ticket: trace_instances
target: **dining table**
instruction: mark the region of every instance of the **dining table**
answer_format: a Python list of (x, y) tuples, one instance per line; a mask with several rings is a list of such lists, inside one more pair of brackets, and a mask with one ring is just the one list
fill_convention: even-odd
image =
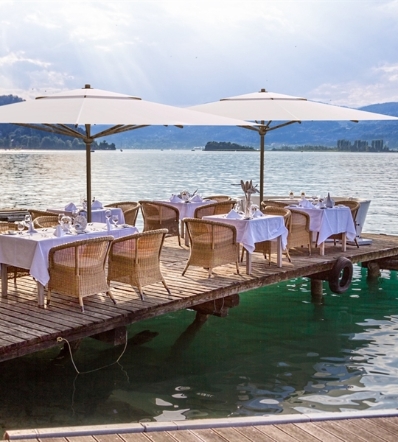
[[(91, 217), (93, 222), (102, 223), (106, 223), (106, 212), (108, 209), (111, 210), (111, 216), (118, 216), (118, 224), (124, 224), (125, 222), (124, 214), (121, 208), (106, 207), (104, 208), (92, 208)], [(69, 216), (72, 216), (73, 212), (58, 207), (56, 208), (47, 208), (47, 212), (55, 213), (59, 214), (62, 213)], [(77, 211), (80, 215), (87, 217), (87, 211), (83, 210), (82, 208), (78, 208)]]
[(209, 204), (214, 203), (217, 201), (200, 199), (194, 200), (187, 200), (185, 201), (181, 199), (179, 201), (178, 198), (172, 199), (167, 200), (158, 200), (153, 202), (165, 203), (174, 207), (179, 211), (180, 229), (180, 234), (182, 238), (185, 238), (185, 244), (188, 245), (188, 240), (185, 234), (185, 227), (183, 219), (188, 217), (193, 218), (196, 208)]
[(346, 251), (346, 243), (347, 239), (353, 241), (357, 234), (350, 208), (342, 205), (336, 205), (330, 208), (324, 207), (321, 208), (314, 205), (313, 207), (302, 207), (298, 205), (290, 205), (286, 207), (290, 210), (298, 210), (307, 213), (310, 218), (310, 231), (316, 232), (317, 236), (316, 240), (320, 250), (320, 255), (324, 255), (325, 251), (325, 243), (329, 237), (335, 234), (342, 234), (342, 251)]
[(106, 224), (93, 222), (88, 224), (83, 233), (78, 233), (72, 228), (69, 233), (63, 231), (62, 236), (54, 236), (59, 229), (51, 228), (46, 228), (36, 229), (32, 232), (26, 231), (19, 232), (13, 231), (0, 235), (0, 256), (2, 291), (2, 297), (7, 297), (8, 287), (7, 266), (13, 266), (29, 270), (29, 274), (36, 280), (38, 291), (38, 303), (39, 307), (44, 307), (44, 288), (47, 284), (50, 277), (48, 267), (48, 259), (50, 249), (59, 245), (83, 239), (96, 238), (104, 236), (111, 236), (117, 238), (139, 232), (135, 226), (107, 226)]
[(277, 245), (277, 266), (282, 268), (282, 251), (286, 248), (287, 242), (288, 231), (285, 226), (284, 217), (276, 215), (266, 215), (262, 214), (251, 218), (246, 218), (241, 214), (232, 211), (228, 214), (205, 216), (201, 219), (221, 222), (235, 226), (237, 234), (237, 241), (247, 250), (246, 269), (246, 273), (250, 275), (252, 270), (251, 258), (255, 248), (255, 244), (262, 241), (275, 240)]

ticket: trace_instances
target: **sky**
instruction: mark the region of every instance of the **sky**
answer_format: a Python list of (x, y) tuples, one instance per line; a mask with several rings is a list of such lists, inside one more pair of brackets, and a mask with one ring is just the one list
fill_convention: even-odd
[(356, 108), (371, 104), (398, 101), (398, 0), (295, 0), (291, 1), (277, 0), (139, 0), (79, 1), (67, 0), (0, 0), (0, 95), (16, 95), (25, 99), (89, 85), (93, 87), (136, 96), (169, 105), (188, 106), (214, 101), (226, 97), (255, 92), (263, 88), (272, 92), (305, 97), (311, 100)]

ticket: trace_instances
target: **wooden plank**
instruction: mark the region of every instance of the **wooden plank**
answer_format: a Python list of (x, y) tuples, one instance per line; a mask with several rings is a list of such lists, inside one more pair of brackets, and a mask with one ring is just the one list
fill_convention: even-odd
[(344, 441), (344, 439), (342, 439), (332, 434), (314, 423), (310, 422), (312, 423), (296, 423), (295, 425), (311, 435), (316, 438), (323, 442), (331, 442)]
[(377, 419), (356, 419), (358, 420), (353, 420), (353, 424), (359, 428), (359, 427), (366, 430), (373, 435), (375, 435), (384, 441), (395, 442), (397, 441), (397, 433), (392, 433), (381, 426), (376, 424), (375, 421)]

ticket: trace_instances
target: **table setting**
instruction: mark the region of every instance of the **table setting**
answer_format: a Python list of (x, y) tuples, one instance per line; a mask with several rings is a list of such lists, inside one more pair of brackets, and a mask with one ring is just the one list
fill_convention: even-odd
[(307, 213), (310, 217), (310, 230), (317, 233), (317, 243), (320, 248), (320, 254), (324, 256), (324, 250), (325, 242), (331, 235), (343, 233), (342, 250), (346, 251), (346, 239), (351, 241), (355, 239), (356, 235), (356, 230), (350, 208), (341, 204), (335, 204), (329, 193), (326, 198), (318, 198), (312, 202), (303, 197), (298, 204), (292, 204), (285, 206), (291, 210), (299, 210)]
[[(287, 243), (288, 230), (285, 226), (283, 217), (276, 215), (265, 215), (260, 211), (256, 205), (250, 203), (250, 196), (246, 198), (245, 210), (242, 209), (238, 202), (228, 214), (221, 215), (203, 216), (204, 219), (227, 223), (235, 226), (237, 233), (237, 241), (243, 245), (247, 251), (246, 271), (249, 275), (251, 272), (251, 256), (255, 249), (255, 243), (270, 240), (277, 240), (277, 263), (278, 267), (282, 267), (282, 250), (286, 247)], [(249, 191), (249, 195), (254, 194), (252, 182), (247, 182), (250, 184), (243, 183), (242, 187)]]
[(77, 240), (111, 235), (116, 238), (129, 235), (138, 232), (137, 227), (124, 224), (110, 225), (95, 222), (76, 225), (71, 224), (71, 217), (64, 215), (59, 219), (59, 225), (54, 228), (43, 228), (32, 231), (25, 230), (19, 231), (12, 235), (0, 235), (0, 261), (2, 269), (2, 295), (6, 296), (8, 284), (7, 277), (7, 265), (28, 269), (30, 274), (38, 282), (38, 290), (39, 306), (44, 306), (44, 287), (48, 282), (49, 278), (48, 267), (48, 257), (49, 251), (52, 247)]
[[(93, 222), (107, 223), (107, 210), (111, 210), (111, 216), (118, 220), (119, 224), (124, 224), (125, 220), (123, 212), (121, 208), (106, 207), (98, 200), (94, 199), (91, 205), (92, 215), (91, 217)], [(83, 199), (81, 205), (77, 206), (73, 201), (64, 206), (64, 208), (48, 208), (47, 211), (54, 213), (62, 213), (68, 216), (74, 217), (78, 215), (81, 215), (87, 218), (87, 201)]]

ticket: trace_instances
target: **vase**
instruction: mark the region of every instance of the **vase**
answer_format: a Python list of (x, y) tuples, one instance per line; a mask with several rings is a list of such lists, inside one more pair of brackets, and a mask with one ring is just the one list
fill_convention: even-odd
[(249, 193), (245, 194), (245, 218), (251, 218), (252, 213), (251, 212), (251, 195), (252, 194)]

